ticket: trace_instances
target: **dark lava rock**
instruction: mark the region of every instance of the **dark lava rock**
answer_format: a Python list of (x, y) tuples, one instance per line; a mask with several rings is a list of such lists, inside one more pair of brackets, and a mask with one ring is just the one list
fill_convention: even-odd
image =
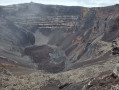
[(27, 47), (24, 51), (25, 54), (30, 56), (35, 64), (36, 62), (38, 66), (38, 69), (47, 71), (48, 72), (56, 73), (61, 71), (65, 68), (65, 64), (66, 58), (61, 51), (59, 51), (56, 49), (54, 49), (46, 45), (41, 45), (43, 46), (37, 46)]
[(110, 72), (112, 71), (105, 71), (107, 72), (103, 72), (98, 76), (89, 81), (89, 82), (86, 87), (86, 90), (119, 90), (117, 89), (112, 89), (113, 86), (118, 85), (119, 81), (119, 78), (115, 75), (113, 75), (115, 74)]

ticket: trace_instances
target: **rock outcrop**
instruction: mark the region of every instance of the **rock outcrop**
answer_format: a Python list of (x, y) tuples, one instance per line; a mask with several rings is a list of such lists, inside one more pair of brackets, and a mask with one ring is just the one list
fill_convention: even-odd
[(26, 54), (24, 55), (29, 55), (35, 64), (36, 63), (38, 65), (38, 69), (42, 70), (46, 70), (44, 71), (54, 73), (58, 72), (63, 71), (64, 67), (65, 69), (65, 64), (67, 61), (65, 55), (60, 51), (54, 48), (52, 48), (46, 45), (41, 45), (43, 46), (36, 46), (25, 48), (24, 53)]

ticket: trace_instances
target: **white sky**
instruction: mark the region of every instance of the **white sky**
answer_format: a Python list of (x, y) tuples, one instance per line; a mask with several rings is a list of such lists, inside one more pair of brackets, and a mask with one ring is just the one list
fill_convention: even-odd
[(28, 3), (32, 1), (33, 2), (45, 4), (49, 4), (62, 5), (73, 6), (77, 6), (92, 7), (96, 7), (107, 6), (117, 4), (119, 4), (119, 0), (0, 0), (0, 5), (8, 5), (15, 4), (24, 3)]

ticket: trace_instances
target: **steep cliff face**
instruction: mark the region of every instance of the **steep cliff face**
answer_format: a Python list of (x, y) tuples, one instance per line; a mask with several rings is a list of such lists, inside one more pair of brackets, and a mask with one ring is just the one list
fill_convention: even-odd
[[(14, 5), (8, 6), (0, 7), (0, 20), (1, 18), (0, 27), (0, 43), (1, 45), (0, 50), (2, 54), (1, 55), (11, 58), (15, 60), (17, 58), (13, 58), (14, 55), (18, 56), (18, 58), (22, 59), (21, 64), (22, 62), (27, 57), (28, 59), (25, 63), (32, 62), (30, 57), (26, 56), (24, 56), (24, 49), (28, 47), (32, 48), (31, 45), (38, 45), (36, 46), (46, 45), (50, 46), (52, 48), (56, 48), (59, 50), (63, 50), (65, 54), (67, 59), (64, 66), (65, 66), (65, 70), (72, 69), (80, 67), (94, 64), (100, 62), (105, 62), (110, 54), (111, 46), (111, 41), (115, 39), (119, 34), (119, 14), (118, 16), (119, 6), (117, 5), (100, 8), (87, 8), (75, 6), (76, 7), (62, 6), (57, 6), (47, 5), (32, 3), (27, 3), (25, 4)], [(41, 54), (37, 52), (38, 58)], [(45, 66), (41, 67), (45, 69)], [(40, 60), (39, 57), (38, 60)], [(101, 60), (104, 59), (106, 60)]]

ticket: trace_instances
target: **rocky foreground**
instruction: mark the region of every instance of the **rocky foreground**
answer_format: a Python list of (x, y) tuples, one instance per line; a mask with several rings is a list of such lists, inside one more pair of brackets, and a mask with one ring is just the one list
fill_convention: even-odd
[[(16, 71), (9, 72), (7, 68), (9, 66), (1, 65), (0, 68), (0, 86), (1, 90), (46, 90), (50, 89), (51, 90), (110, 90), (110, 88), (114, 88), (117, 87), (119, 81), (118, 80), (116, 76), (113, 76), (113, 70), (115, 65), (118, 61), (118, 57), (115, 58), (115, 60), (113, 56), (112, 57), (109, 61), (105, 62), (104, 64), (89, 66), (90, 67), (85, 67), (76, 69), (65, 72), (63, 72), (55, 74), (50, 74), (43, 71), (39, 71), (35, 69), (36, 70), (20, 67), (15, 69)], [(13, 71), (14, 67), (10, 67), (8, 68), (12, 68)], [(93, 89), (96, 88), (98, 89)], [(16, 73), (17, 72), (19, 73)]]

